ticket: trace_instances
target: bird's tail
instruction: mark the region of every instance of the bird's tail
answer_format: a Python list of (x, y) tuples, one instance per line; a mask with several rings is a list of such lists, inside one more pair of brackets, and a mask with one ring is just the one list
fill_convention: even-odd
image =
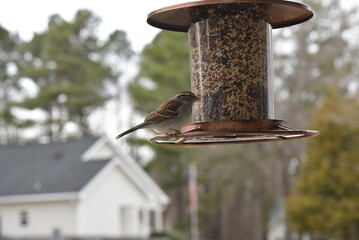
[(116, 140), (132, 132), (145, 127), (151, 123), (142, 123), (125, 131), (116, 136)]

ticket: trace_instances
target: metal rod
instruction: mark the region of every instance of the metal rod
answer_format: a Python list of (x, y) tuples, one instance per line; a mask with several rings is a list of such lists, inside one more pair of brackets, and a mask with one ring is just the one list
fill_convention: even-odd
[(189, 167), (188, 184), (189, 199), (190, 205), (190, 210), (191, 230), (191, 240), (199, 240), (199, 234), (198, 213), (198, 205), (197, 184), (197, 167), (195, 163), (190, 163)]

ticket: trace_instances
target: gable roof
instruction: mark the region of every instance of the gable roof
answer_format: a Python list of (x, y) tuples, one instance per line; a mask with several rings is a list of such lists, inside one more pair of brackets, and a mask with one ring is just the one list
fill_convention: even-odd
[(82, 161), (81, 155), (96, 142), (100, 138), (90, 137), (79, 140), (70, 140), (66, 142), (55, 142), (47, 144), (34, 144), (22, 146), (14, 146), (0, 147), (0, 197), (5, 196), (26, 195), (30, 194), (51, 193), (78, 192), (111, 160), (105, 159), (101, 161)]
[[(137, 162), (128, 155), (121, 151), (121, 145), (116, 145), (112, 142), (106, 137), (102, 137), (85, 152), (81, 158), (85, 161), (94, 161), (98, 160), (102, 156), (109, 156), (111, 153), (114, 161), (106, 166), (106, 168), (111, 169), (111, 167), (118, 167), (124, 171), (127, 176), (150, 200), (159, 201), (161, 204), (166, 205), (170, 202), (170, 198), (143, 169)], [(81, 195), (83, 196), (87, 194), (88, 190), (96, 184), (90, 182), (82, 191)], [(101, 173), (105, 173), (105, 169), (95, 177), (91, 182), (96, 182), (96, 178), (101, 180)]]

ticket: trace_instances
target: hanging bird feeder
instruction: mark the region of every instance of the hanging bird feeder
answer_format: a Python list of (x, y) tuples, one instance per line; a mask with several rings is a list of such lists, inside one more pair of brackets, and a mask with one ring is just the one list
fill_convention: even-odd
[(299, 130), (286, 126), (284, 121), (274, 119), (272, 68), (272, 51), (271, 38), (272, 28), (286, 27), (306, 21), (313, 16), (311, 9), (306, 5), (294, 2), (279, 0), (204, 0), (174, 5), (159, 9), (149, 14), (147, 21), (152, 26), (167, 30), (188, 32), (189, 40), (192, 91), (200, 98), (200, 102), (195, 103), (193, 111), (193, 123), (184, 126), (181, 133), (170, 135), (157, 136), (151, 139), (152, 143), (161, 144), (179, 145), (224, 144), (275, 141), (294, 139), (314, 136), (319, 134), (319, 131), (305, 130)]

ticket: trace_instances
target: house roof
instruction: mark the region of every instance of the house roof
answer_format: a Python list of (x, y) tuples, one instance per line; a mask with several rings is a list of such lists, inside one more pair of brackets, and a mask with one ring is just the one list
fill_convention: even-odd
[[(98, 159), (102, 156), (109, 156), (110, 153), (113, 157), (113, 165), (109, 164), (107, 165), (110, 170), (112, 165), (113, 167), (119, 167), (136, 186), (147, 196), (149, 200), (158, 201), (164, 206), (170, 202), (170, 198), (143, 169), (136, 161), (122, 151), (121, 145), (117, 145), (112, 142), (106, 137), (103, 137), (97, 141), (89, 150), (84, 153), (83, 158), (84, 161), (91, 161)], [(86, 195), (86, 187), (82, 191), (82, 195)], [(88, 187), (95, 185), (90, 183), (89, 183)]]
[(22, 146), (14, 146), (0, 147), (0, 197), (32, 194), (49, 193), (79, 192), (111, 159), (104, 159), (101, 161), (82, 161), (82, 155), (100, 138), (90, 137), (79, 140), (70, 140), (66, 142), (55, 142), (47, 144), (34, 144)]

